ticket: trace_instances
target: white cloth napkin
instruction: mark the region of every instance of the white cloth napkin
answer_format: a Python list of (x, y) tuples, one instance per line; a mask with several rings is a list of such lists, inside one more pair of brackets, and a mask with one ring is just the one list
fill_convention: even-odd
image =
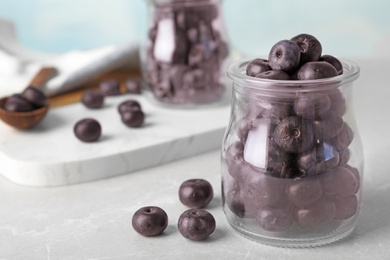
[(138, 43), (136, 42), (120, 45), (112, 45), (84, 51), (76, 50), (64, 53), (56, 53), (52, 54), (35, 52), (27, 49), (20, 45), (17, 41), (14, 25), (7, 21), (0, 19), (0, 98), (8, 95), (22, 91), (41, 67), (48, 66), (53, 66), (58, 70), (58, 74), (47, 83), (43, 88), (46, 95), (50, 97), (57, 94), (69, 91), (78, 87), (93, 77), (113, 70), (124, 66), (135, 67), (139, 66), (138, 57)]

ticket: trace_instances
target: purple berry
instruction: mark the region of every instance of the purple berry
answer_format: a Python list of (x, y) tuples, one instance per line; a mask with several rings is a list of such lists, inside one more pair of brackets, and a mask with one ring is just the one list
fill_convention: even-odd
[(121, 115), (121, 119), (124, 124), (129, 127), (135, 128), (137, 127), (141, 127), (143, 124), (145, 119), (145, 115), (142, 110), (132, 110), (134, 111), (126, 110), (128, 111), (124, 111)]
[(205, 239), (211, 235), (215, 231), (216, 225), (215, 219), (212, 214), (205, 210), (201, 209), (189, 209), (182, 213), (179, 218), (177, 226), (179, 231), (183, 237), (195, 241), (200, 241)]
[(243, 152), (244, 146), (242, 142), (238, 141), (229, 146), (226, 152), (225, 158), (229, 174), (234, 178), (237, 179), (239, 178), (241, 169), (245, 163), (243, 157)]
[(181, 184), (179, 191), (179, 198), (182, 203), (187, 206), (191, 208), (202, 208), (209, 204), (213, 197), (213, 189), (210, 183), (203, 179), (189, 179)]
[(284, 192), (284, 184), (283, 179), (276, 178), (269, 176), (265, 174), (260, 173), (258, 174), (253, 174), (247, 178), (245, 185), (241, 192), (245, 203), (249, 202), (258, 208), (258, 207), (272, 205), (276, 205), (278, 201)]
[(347, 169), (355, 176), (358, 182), (359, 184), (360, 182), (360, 174), (359, 170), (355, 167), (352, 166), (348, 164), (347, 165), (343, 166)]
[(188, 67), (182, 64), (177, 64), (179, 65), (172, 65), (169, 70), (169, 79), (170, 83), (174, 89), (181, 89), (183, 85), (183, 74), (189, 71)]
[(257, 222), (260, 226), (262, 228), (267, 231), (276, 232), (280, 232), (285, 231), (289, 229), (293, 223), (290, 212), (286, 211), (285, 209), (279, 208), (267, 208), (260, 210), (256, 218)]
[(149, 206), (147, 207), (143, 207), (137, 210), (134, 214), (132, 220), (132, 225), (135, 231), (142, 235), (147, 237), (156, 236), (160, 235), (166, 228), (168, 224), (168, 217), (165, 211), (159, 207), (153, 206)]
[(218, 58), (220, 62), (222, 62), (224, 58), (225, 59), (229, 54), (229, 49), (228, 45), (225, 41), (221, 41), (221, 39), (218, 43), (218, 48), (217, 46), (218, 54)]
[(347, 169), (343, 167), (339, 167), (332, 169), (328, 170), (326, 173), (322, 174), (322, 182), (324, 194), (329, 197), (347, 197), (353, 195), (357, 193), (359, 189), (359, 183), (357, 179), (353, 173)]
[(204, 61), (205, 57), (205, 52), (204, 48), (202, 44), (195, 44), (190, 50), (188, 56), (188, 62), (190, 66), (195, 66), (200, 64)]
[(36, 108), (38, 108), (43, 107), (47, 105), (47, 99), (45, 95), (42, 91), (42, 90), (38, 88), (33, 86), (30, 86), (26, 88), (21, 94), (22, 97), (29, 102)]
[(291, 79), (289, 75), (285, 72), (281, 70), (268, 70), (255, 75), (256, 78), (270, 79), (275, 80), (289, 80)]
[(288, 40), (281, 40), (274, 45), (271, 49), (268, 58), (269, 64), (272, 69), (275, 70), (291, 71), (298, 67), (300, 60), (300, 51), (299, 47), (295, 42)]
[(326, 223), (334, 218), (336, 211), (335, 202), (325, 199), (321, 199), (318, 201), (308, 206), (301, 208), (297, 209), (295, 216), (295, 220), (298, 225), (305, 228), (313, 228)]
[(100, 92), (91, 90), (88, 90), (83, 93), (81, 101), (86, 107), (91, 108), (93, 109), (102, 107), (104, 101), (104, 97)]
[(142, 110), (141, 107), (141, 106), (138, 101), (134, 100), (128, 100), (121, 102), (118, 107), (118, 111), (121, 115), (122, 114), (127, 111)]
[(301, 95), (295, 100), (294, 105), (294, 110), (297, 115), (304, 118), (311, 119), (312, 119), (321, 115), (325, 114), (330, 108), (330, 103), (331, 105), (330, 98), (326, 95)]
[(264, 118), (268, 118), (273, 120), (273, 123), (279, 123), (281, 119), (282, 119), (289, 116), (290, 114), (290, 106), (281, 102), (273, 102), (263, 101), (263, 106), (260, 115)]
[(194, 27), (195, 28), (189, 28), (187, 31), (187, 36), (188, 40), (192, 43), (196, 43), (197, 42), (199, 37), (199, 33), (198, 29)]
[(338, 74), (339, 75), (343, 74), (343, 67), (341, 62), (336, 57), (329, 55), (322, 55), (319, 60), (322, 61), (328, 62), (330, 64), (335, 68)]
[(291, 39), (291, 41), (295, 42), (299, 47), (301, 54), (300, 59), (300, 63), (303, 64), (307, 62), (314, 61), (318, 61), (320, 58), (322, 51), (322, 47), (320, 42), (314, 36), (307, 34), (299, 34)]
[(350, 218), (356, 214), (358, 209), (358, 201), (357, 197), (355, 195), (351, 196), (342, 198), (336, 198), (334, 202), (335, 202), (336, 210), (336, 214), (334, 218), (334, 219), (339, 220), (345, 220)]
[(245, 205), (243, 200), (241, 197), (241, 193), (239, 189), (238, 188), (227, 192), (226, 197), (226, 203), (228, 207), (232, 212), (232, 213), (241, 218), (243, 218), (246, 214)]
[(313, 149), (309, 151), (304, 153), (300, 153), (298, 156), (298, 161), (297, 159), (298, 167), (299, 171), (301, 172), (303, 177), (313, 176), (317, 175), (317, 168), (320, 162), (317, 161), (317, 158), (316, 149)]
[(344, 123), (341, 130), (338, 135), (333, 138), (332, 141), (332, 142), (336, 148), (340, 151), (342, 151), (348, 148), (348, 147), (352, 142), (354, 137), (354, 133), (350, 126), (345, 122)]
[(118, 81), (114, 79), (110, 79), (112, 80), (106, 80), (101, 82), (99, 86), (100, 90), (101, 93), (106, 96), (110, 96), (119, 95), (120, 93), (120, 85)]
[(336, 113), (337, 115), (342, 116), (346, 113), (347, 108), (346, 103), (346, 101), (343, 95), (340, 91), (336, 91), (332, 93), (329, 93), (329, 95), (328, 95), (331, 101), (331, 105), (330, 110)]
[(6, 99), (6, 101), (4, 105), (4, 109), (7, 111), (12, 112), (28, 112), (34, 110), (34, 106), (28, 101), (25, 99), (19, 94), (14, 94), (12, 95)]
[(345, 166), (348, 162), (351, 156), (350, 148), (349, 150), (348, 148), (343, 151), (339, 152), (340, 159), (339, 164), (339, 166)]
[(311, 151), (299, 154), (297, 162), (298, 162), (299, 170), (302, 174), (302, 176), (316, 176), (322, 173), (331, 168), (338, 166), (339, 162), (339, 153), (335, 150), (333, 146), (327, 143), (321, 142), (317, 144)]
[(135, 94), (139, 94), (141, 93), (142, 83), (142, 79), (136, 78), (137, 79), (130, 78), (132, 79), (128, 79), (125, 83), (125, 86), (127, 93)]
[(271, 68), (268, 61), (264, 59), (257, 58), (253, 60), (247, 65), (246, 73), (249, 77), (250, 76), (254, 77), (260, 73), (271, 70)]
[(316, 179), (304, 178), (302, 179), (293, 180), (295, 181), (289, 186), (288, 191), (288, 196), (291, 202), (293, 202), (296, 206), (300, 207), (304, 207), (309, 205), (313, 203), (319, 199), (321, 197), (322, 193), (322, 187), (320, 181)]
[(327, 78), (337, 76), (338, 74), (335, 68), (330, 64), (326, 62), (322, 61), (314, 61), (312, 62), (308, 62), (301, 66), (298, 71), (297, 75), (297, 79), (300, 80), (309, 80)]
[(74, 133), (76, 137), (80, 140), (84, 142), (94, 142), (98, 140), (101, 135), (101, 127), (100, 123), (96, 120), (92, 118), (86, 118), (77, 122), (74, 127)]
[(313, 135), (313, 131), (311, 123), (305, 120), (301, 119), (297, 117), (286, 117), (279, 123), (274, 132), (274, 140), (284, 151), (294, 153), (303, 152), (309, 150), (313, 147), (314, 140)]
[(342, 131), (344, 124), (344, 122), (342, 118), (335, 113), (331, 111), (327, 111), (329, 112), (323, 116), (319, 117), (318, 120), (315, 120), (313, 125), (315, 133), (316, 139), (320, 140), (324, 139), (328, 140), (333, 138), (338, 135)]

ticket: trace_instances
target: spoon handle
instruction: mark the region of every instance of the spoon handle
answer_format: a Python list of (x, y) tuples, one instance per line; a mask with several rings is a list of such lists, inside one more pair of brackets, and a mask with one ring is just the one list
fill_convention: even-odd
[(57, 72), (57, 70), (53, 67), (42, 67), (35, 75), (30, 82), (29, 85), (30, 86), (40, 87), (46, 84), (48, 80), (50, 80)]

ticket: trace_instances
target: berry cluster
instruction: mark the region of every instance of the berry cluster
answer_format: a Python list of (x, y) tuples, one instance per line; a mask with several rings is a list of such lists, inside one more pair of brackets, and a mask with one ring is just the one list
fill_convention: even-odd
[[(120, 83), (116, 79), (111, 79), (100, 82), (98, 90), (85, 90), (81, 98), (81, 102), (87, 107), (93, 109), (101, 108), (104, 103), (104, 98), (107, 96), (114, 96), (122, 94), (120, 87)], [(142, 81), (137, 78), (130, 78), (124, 83), (125, 89), (125, 93), (137, 94), (141, 94), (141, 89)]]
[[(113, 96), (122, 94), (118, 80), (111, 79), (111, 80), (102, 81), (99, 86), (99, 90), (85, 90), (81, 98), (81, 102), (88, 108), (93, 109), (97, 109), (103, 107), (105, 96)], [(128, 100), (121, 103), (118, 107), (118, 111), (124, 124), (129, 127), (139, 127), (143, 125), (145, 119), (145, 115), (142, 110), (140, 104), (135, 100)], [(101, 135), (102, 129), (100, 124), (95, 118), (85, 118), (78, 121), (74, 126), (74, 135), (80, 140), (84, 142), (94, 142), (98, 140)], [(128, 79), (125, 83), (126, 93), (130, 93), (137, 94), (141, 93), (141, 81), (138, 79)]]
[[(238, 139), (228, 147), (224, 154), (227, 170), (232, 178), (227, 178), (226, 189), (226, 205), (238, 217), (255, 219), (259, 226), (268, 231), (285, 231), (295, 223), (301, 227), (313, 227), (331, 220), (343, 220), (353, 217), (359, 208), (357, 194), (360, 189), (360, 175), (358, 169), (348, 164), (351, 154), (349, 147), (354, 137), (353, 131), (343, 117), (346, 112), (346, 102), (341, 92), (336, 87), (326, 91), (302, 92), (289, 97), (260, 96), (249, 98), (242, 111), (244, 116), (238, 117), (233, 128)], [(268, 60), (254, 59), (247, 67), (247, 75), (277, 80), (290, 80), (295, 77), (300, 80), (317, 79), (336, 76), (342, 74), (342, 68), (330, 64), (336, 60), (331, 56), (321, 56), (322, 46), (314, 36), (303, 34), (290, 39), (278, 42), (271, 50)]]
[(127, 100), (123, 102), (118, 106), (118, 111), (121, 117), (122, 122), (129, 127), (138, 127), (142, 126), (144, 122), (145, 116), (144, 112), (143, 112), (140, 103), (135, 100)]
[[(206, 206), (213, 199), (213, 189), (210, 183), (203, 179), (191, 179), (182, 183), (179, 189), (179, 198), (182, 203), (190, 208), (181, 214), (178, 220), (177, 227), (182, 236), (188, 239), (196, 241), (200, 241), (205, 239), (214, 232), (216, 225), (215, 220), (212, 214), (201, 208)], [(155, 206), (151, 206), (147, 207), (142, 207), (134, 213), (132, 220), (132, 225), (135, 231), (144, 236), (155, 236), (159, 235), (164, 231), (168, 224), (168, 216), (164, 210)]]
[(251, 61), (247, 67), (246, 74), (253, 77), (278, 80), (305, 80), (327, 78), (343, 74), (342, 64), (336, 57), (329, 55), (322, 55), (322, 46), (316, 37), (308, 34), (300, 34), (288, 40), (282, 40), (276, 43), (271, 49), (269, 53), (268, 60), (266, 59), (257, 58)]
[(213, 24), (219, 16), (219, 11), (216, 5), (209, 0), (201, 0), (195, 4), (179, 2), (161, 3), (156, 3), (152, 26), (149, 32), (150, 43), (147, 49), (146, 60), (146, 77), (156, 98), (166, 103), (182, 103), (193, 102), (198, 103), (214, 101), (222, 95), (224, 88), (220, 79), (222, 62), (228, 56), (228, 47), (220, 33)]
[(24, 89), (22, 93), (17, 93), (12, 95), (8, 98), (4, 104), (4, 110), (11, 112), (27, 112), (35, 110), (43, 107), (48, 105), (47, 99), (43, 92), (38, 88), (33, 86), (29, 86)]

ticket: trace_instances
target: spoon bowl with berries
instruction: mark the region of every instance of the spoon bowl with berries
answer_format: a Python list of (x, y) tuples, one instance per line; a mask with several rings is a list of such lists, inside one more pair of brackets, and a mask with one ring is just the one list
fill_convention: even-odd
[(56, 69), (51, 67), (44, 67), (36, 74), (28, 86), (21, 93), (17, 93), (10, 96), (1, 98), (0, 101), (0, 119), (7, 124), (18, 129), (28, 129), (39, 123), (45, 116), (49, 108), (49, 105), (46, 97), (39, 87), (45, 84), (48, 80), (52, 78), (56, 71)]

